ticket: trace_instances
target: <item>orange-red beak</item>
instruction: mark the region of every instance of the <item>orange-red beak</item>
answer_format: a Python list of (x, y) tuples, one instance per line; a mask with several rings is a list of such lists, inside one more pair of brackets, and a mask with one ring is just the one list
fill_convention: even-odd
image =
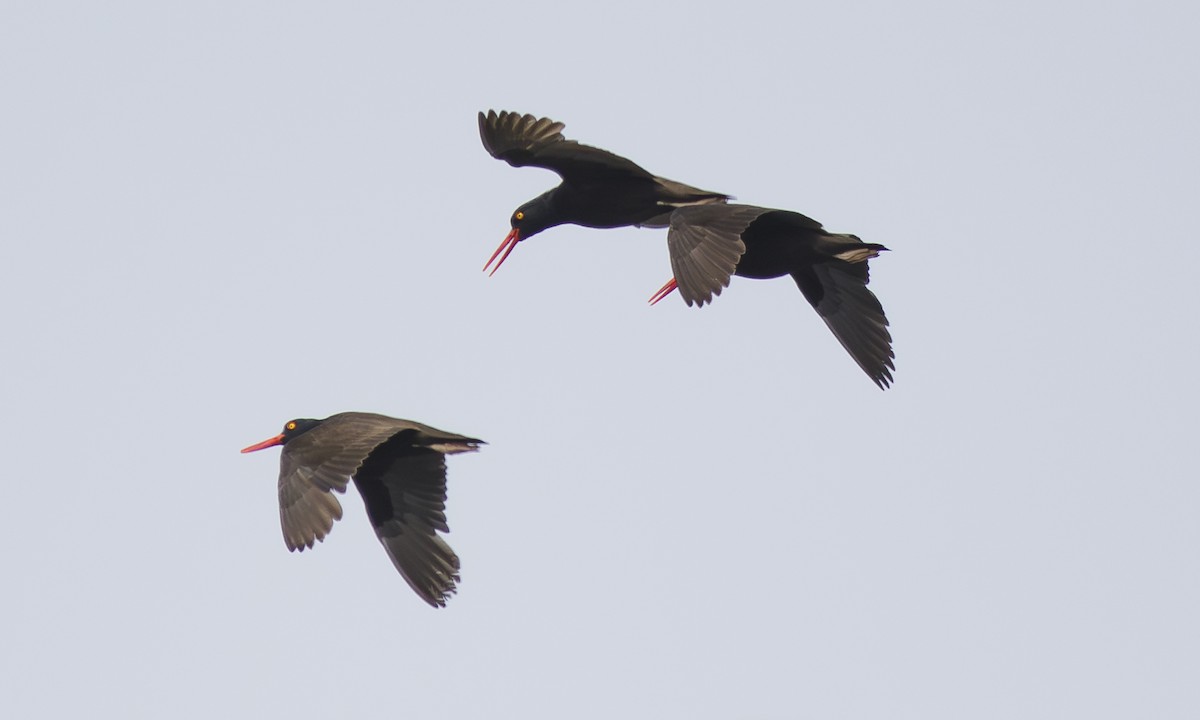
[(649, 299), (649, 304), (653, 305), (655, 304), (667, 296), (677, 288), (677, 282), (673, 277)]
[(245, 448), (241, 450), (241, 453), (247, 453), (275, 446), (280, 445), (284, 442), (284, 434), (280, 434), (276, 436)]
[(518, 228), (512, 228), (501, 244), (491, 256), (483, 269), (486, 272), (499, 255), (499, 259), (489, 274), (490, 278), (500, 267), (515, 247), (520, 240)]

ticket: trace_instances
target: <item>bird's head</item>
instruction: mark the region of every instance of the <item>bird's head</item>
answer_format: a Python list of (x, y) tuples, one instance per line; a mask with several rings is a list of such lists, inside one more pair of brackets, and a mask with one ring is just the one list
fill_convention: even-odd
[(552, 190), (516, 208), (510, 219), (510, 231), (484, 267), (485, 272), (495, 262), (489, 274), (494, 274), (519, 242), (527, 239), (548, 228), (561, 224), (552, 210), (551, 197)]
[(279, 445), (284, 445), (289, 441), (319, 425), (321, 421), (314, 419), (294, 419), (286, 423), (281, 433), (273, 437), (240, 450), (243, 454)]

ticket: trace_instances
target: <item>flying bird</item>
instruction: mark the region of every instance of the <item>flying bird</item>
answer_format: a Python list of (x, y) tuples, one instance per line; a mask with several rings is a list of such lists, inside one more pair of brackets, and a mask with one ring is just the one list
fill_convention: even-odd
[(445, 514), (446, 486), (445, 455), (477, 450), (484, 441), (443, 431), (418, 423), (371, 413), (345, 412), (322, 419), (297, 419), (287, 422), (280, 434), (241, 450), (243, 454), (282, 444), (281, 467), (278, 487), (282, 532), (289, 551), (304, 550), (323, 540), (342, 515), (342, 507), (332, 491), (343, 493), (351, 479), (362, 495), (368, 516), (383, 547), (402, 577), (425, 602), (440, 608), (456, 590), (460, 567), (459, 558), (436, 531), (449, 532)]
[(854, 235), (828, 233), (819, 222), (798, 213), (746, 205), (729, 204), (679, 208), (671, 214), (667, 239), (673, 276), (649, 301), (653, 305), (677, 289), (688, 306), (706, 304), (729, 285), (731, 274), (761, 280), (790, 275), (806, 298), (854, 360), (881, 390), (891, 385), (894, 355), (888, 321), (879, 300), (867, 287), (869, 280), (868, 261), (888, 249), (881, 244), (865, 243)]
[(533, 166), (552, 170), (562, 178), (561, 184), (517, 208), (510, 220), (511, 230), (483, 268), (494, 274), (519, 242), (551, 227), (568, 223), (595, 228), (610, 228), (628, 226), (666, 227), (671, 211), (678, 207), (726, 202), (730, 196), (697, 188), (653, 175), (626, 158), (563, 138), (564, 123), (527, 114), (491, 111), (478, 115), (481, 140), (486, 150), (494, 157), (517, 167)]

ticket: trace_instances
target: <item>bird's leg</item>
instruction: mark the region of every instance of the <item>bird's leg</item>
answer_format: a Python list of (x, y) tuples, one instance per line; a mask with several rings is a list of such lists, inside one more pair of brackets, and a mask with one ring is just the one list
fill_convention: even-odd
[(677, 288), (677, 282), (673, 277), (649, 299), (649, 304), (654, 305), (672, 292)]

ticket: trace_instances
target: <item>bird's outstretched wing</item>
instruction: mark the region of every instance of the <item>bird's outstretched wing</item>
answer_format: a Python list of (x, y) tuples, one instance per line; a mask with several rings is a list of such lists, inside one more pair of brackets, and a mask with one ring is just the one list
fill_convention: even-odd
[(487, 114), (480, 112), (478, 117), (481, 140), (489, 154), (516, 167), (534, 166), (551, 170), (558, 174), (567, 182), (579, 182), (611, 175), (633, 176), (651, 179), (652, 175), (632, 161), (610, 152), (566, 139), (561, 132), (565, 127), (563, 123), (527, 114), (489, 110)]
[(445, 454), (476, 450), (481, 441), (428, 428), (433, 434), (416, 429), (408, 429), (395, 434), (373, 450), (352, 478), (364, 499), (368, 516), (379, 539), (397, 570), (419, 596), (432, 606), (443, 606), (456, 589), (460, 566), (458, 556), (436, 532), (449, 532), (445, 514), (446, 488)]
[(814, 264), (793, 272), (792, 276), (802, 292), (842, 345), (869, 377), (883, 390), (892, 383), (892, 372), (895, 368), (889, 324), (880, 302), (868, 288), (869, 272), (867, 261), (853, 262), (831, 260)]
[[(281, 454), (281, 469), (278, 486), (281, 525), (284, 538), (289, 550), (304, 550), (323, 540), (332, 528), (334, 522), (342, 518), (342, 507), (333, 492), (344, 493), (352, 475), (371, 451), (390, 436), (404, 428), (388, 423), (374, 422), (371, 418), (383, 418), (363, 413), (344, 413), (327, 418), (322, 424), (320, 433), (306, 433), (289, 442)], [(338, 444), (317, 446), (317, 439), (333, 431), (343, 438)], [(385, 418), (396, 423), (405, 423), (391, 418)]]
[(681, 296), (689, 306), (708, 303), (727, 286), (746, 247), (741, 235), (752, 222), (770, 209), (745, 205), (712, 204), (679, 208), (671, 214), (667, 240), (673, 275)]

